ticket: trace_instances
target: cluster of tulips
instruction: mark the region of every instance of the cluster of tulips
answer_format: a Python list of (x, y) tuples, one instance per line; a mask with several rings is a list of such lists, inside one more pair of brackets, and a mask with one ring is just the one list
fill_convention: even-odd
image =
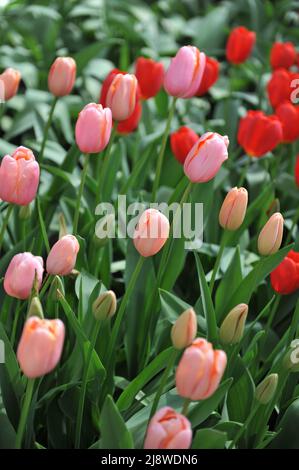
[[(11, 260), (4, 278), (4, 290), (11, 297), (29, 301), (28, 315), (17, 350), (17, 356), (21, 370), (30, 379), (41, 377), (54, 369), (61, 358), (65, 334), (64, 323), (58, 319), (44, 320), (40, 300), (50, 284), (58, 277), (70, 275), (74, 271), (79, 245), (77, 237), (80, 218), (80, 203), (88, 170), (89, 156), (106, 150), (105, 163), (99, 176), (99, 192), (109, 166), (109, 152), (116, 132), (126, 134), (137, 128), (142, 112), (142, 101), (154, 97), (163, 86), (172, 101), (166, 128), (158, 158), (153, 188), (154, 201), (159, 184), (168, 132), (177, 99), (186, 99), (205, 94), (216, 81), (219, 74), (219, 63), (192, 46), (184, 46), (178, 50), (165, 73), (162, 64), (146, 58), (137, 59), (135, 75), (113, 69), (104, 81), (99, 103), (89, 103), (81, 111), (76, 122), (75, 137), (77, 145), (84, 156), (84, 165), (74, 214), (73, 235), (65, 233), (51, 248), (46, 261), (46, 277), (42, 258), (28, 252), (16, 254)], [(171, 334), (173, 346), (178, 350), (184, 350), (176, 370), (176, 390), (186, 401), (181, 415), (169, 406), (157, 410), (160, 394), (151, 409), (151, 416), (143, 447), (154, 449), (189, 448), (192, 440), (191, 424), (186, 416), (190, 401), (205, 400), (215, 392), (226, 370), (227, 358), (224, 350), (214, 348), (210, 341), (197, 337), (197, 323), (194, 309), (189, 309), (182, 313), (174, 325)], [(289, 85), (281, 86), (282, 79), (288, 81), (297, 73), (288, 71), (297, 61), (295, 50), (291, 43), (282, 44), (276, 43), (271, 52), (272, 77), (268, 85), (269, 100), (276, 113), (268, 117), (261, 111), (250, 111), (240, 120), (238, 142), (250, 157), (260, 157), (282, 142), (290, 142), (299, 137), (299, 112), (289, 99)], [(171, 134), (170, 141), (172, 150), (189, 180), (188, 192), (192, 191), (193, 184), (208, 182), (215, 177), (228, 157), (228, 138), (215, 132), (207, 132), (200, 137), (186, 126)], [(0, 241), (2, 243), (12, 205), (28, 206), (35, 198), (39, 187), (40, 169), (47, 138), (45, 134), (38, 160), (30, 149), (19, 146), (13, 154), (4, 156), (0, 169), (0, 197), (8, 206)], [(144, 258), (158, 254), (172, 234), (169, 220), (157, 209), (148, 209), (141, 215), (132, 241), (141, 258), (132, 277), (137, 278)], [(48, 75), (48, 87), (54, 98), (49, 121), (58, 99), (71, 93), (76, 79), (76, 62), (71, 58), (59, 57), (54, 62)], [(243, 224), (249, 195), (244, 187), (234, 187), (227, 193), (219, 214), (219, 223), (225, 232), (237, 230)], [(287, 294), (299, 288), (299, 253), (291, 251), (271, 275), (272, 286), (278, 293)], [(278, 251), (282, 243), (284, 219), (280, 212), (271, 215), (259, 234), (257, 248), (260, 256), (268, 256)], [(233, 64), (240, 64), (248, 58), (254, 46), (255, 34), (242, 26), (231, 31), (226, 48), (227, 60)], [(248, 311), (246, 303), (234, 307), (225, 318), (219, 330), (220, 341), (223, 345), (236, 343), (241, 340)], [(93, 313), (99, 323), (112, 318), (118, 309), (115, 292), (107, 291), (99, 295), (93, 305)], [(76, 445), (80, 445), (80, 436), (89, 364), (98, 333), (96, 329), (86, 361), (81, 388), (81, 397), (76, 426)], [(17, 93), (20, 77), (17, 71), (8, 68), (0, 77), (6, 101)], [(274, 394), (277, 383), (277, 374), (271, 374), (256, 388), (256, 398), (262, 403), (268, 403)], [(116, 344), (129, 295), (133, 288), (131, 283), (120, 304), (114, 325), (108, 353), (111, 357)], [(17, 436), (17, 447), (22, 445), (33, 381), (26, 392), (30, 395), (23, 408)], [(212, 292), (224, 245), (215, 263), (210, 286)], [(297, 181), (299, 185), (299, 164), (297, 163)]]

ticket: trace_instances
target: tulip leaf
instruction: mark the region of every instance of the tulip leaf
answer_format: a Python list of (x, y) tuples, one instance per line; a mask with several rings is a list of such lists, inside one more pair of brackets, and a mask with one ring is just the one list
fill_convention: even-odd
[(227, 440), (227, 433), (223, 432), (216, 429), (202, 428), (196, 432), (192, 445), (192, 449), (223, 449)]
[(125, 423), (122, 417), (111, 396), (107, 394), (101, 413), (100, 417), (101, 443), (103, 449), (130, 449), (134, 448), (133, 441), (131, 434), (127, 428)]

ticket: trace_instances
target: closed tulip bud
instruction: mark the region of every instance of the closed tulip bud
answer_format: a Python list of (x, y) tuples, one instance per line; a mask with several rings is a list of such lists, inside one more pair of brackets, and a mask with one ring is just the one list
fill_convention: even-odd
[(76, 237), (72, 235), (66, 235), (56, 242), (51, 249), (48, 255), (46, 263), (46, 268), (48, 273), (54, 275), (60, 275), (62, 276), (70, 274), (73, 269), (75, 265), (80, 246)]
[(191, 98), (195, 95), (200, 85), (205, 67), (206, 59), (205, 54), (201, 52), (194, 46), (185, 46), (180, 48), (176, 55), (172, 60), (166, 72), (164, 80), (164, 88), (169, 95), (180, 98)]
[(214, 84), (218, 79), (219, 73), (219, 69), (220, 65), (218, 61), (216, 59), (206, 56), (206, 63), (202, 79), (199, 87), (196, 93), (196, 96), (201, 96), (205, 94)]
[(288, 143), (292, 142), (298, 139), (299, 135), (299, 112), (298, 107), (288, 102), (286, 102), (279, 105), (276, 109), (276, 113), (282, 125), (282, 130), (283, 134), (282, 141)]
[(114, 292), (112, 290), (101, 293), (93, 303), (92, 308), (93, 313), (96, 320), (102, 321), (112, 317), (115, 313), (117, 308), (117, 302), (116, 297)]
[(41, 286), (44, 268), (43, 267), (43, 260), (40, 256), (35, 256), (28, 252), (18, 254), (13, 257), (6, 271), (4, 279), (4, 289), (7, 294), (11, 296), (22, 300), (27, 299), (30, 295), (34, 284), (36, 284), (39, 290)]
[(108, 108), (103, 108), (101, 104), (90, 103), (83, 108), (79, 115), (76, 123), (75, 132), (76, 143), (82, 153), (100, 153), (107, 145), (110, 138), (112, 126), (112, 119), (111, 110)]
[(48, 87), (50, 91), (54, 96), (59, 97), (65, 96), (70, 94), (73, 88), (75, 82), (76, 76), (76, 63), (74, 59), (70, 57), (59, 57), (55, 59), (55, 60), (50, 69), (48, 77)]
[(21, 206), (19, 210), (19, 218), (22, 220), (28, 220), (30, 218), (31, 214), (31, 209), (30, 205), (26, 205), (28, 206)]
[(7, 68), (1, 75), (0, 73), (0, 88), (1, 94), (0, 99), (4, 101), (7, 101), (14, 97), (17, 93), (19, 87), (20, 79), (21, 81), (21, 76), (20, 72), (11, 68)]
[(261, 231), (258, 238), (258, 250), (260, 254), (265, 256), (276, 253), (279, 249), (281, 245), (283, 234), (283, 229), (284, 219), (280, 213), (274, 213), (267, 222)]
[[(58, 302), (61, 297), (61, 293), (64, 297), (64, 287), (62, 281), (58, 275), (55, 275), (51, 284), (49, 291), (48, 297), (54, 302)], [(57, 293), (60, 292), (60, 295)]]
[(146, 434), (144, 449), (187, 449), (190, 447), (192, 439), (192, 431), (190, 422), (185, 416), (168, 407), (164, 407), (157, 411), (150, 421)]
[(122, 74), (120, 73), (115, 76), (109, 88), (106, 98), (106, 104), (111, 110), (113, 119), (117, 121), (122, 121), (128, 119), (132, 114), (135, 108), (138, 82), (135, 75), (129, 74)]
[(191, 182), (201, 183), (209, 181), (215, 177), (224, 161), (228, 159), (228, 154), (227, 150), (229, 143), (228, 136), (221, 136), (219, 133), (207, 132), (200, 137), (200, 138), (194, 145), (187, 156), (184, 165), (184, 172)]
[(288, 69), (295, 63), (296, 59), (296, 50), (292, 42), (287, 42), (283, 43), (279, 42), (275, 42), (272, 47), (270, 54), (270, 59), (271, 67), (274, 69), (284, 68)]
[(235, 344), (240, 342), (243, 336), (245, 324), (248, 312), (248, 305), (244, 304), (239, 304), (230, 311), (224, 320), (220, 328), (219, 335), (220, 333), (220, 339), (223, 344)]
[(7, 155), (2, 159), (0, 169), (0, 199), (13, 204), (22, 205), (27, 205), (35, 198), (38, 187), (40, 171), (39, 166), (35, 159), (34, 155), (31, 150), (25, 147), (18, 147), (12, 155), (13, 156)]
[(27, 318), (34, 316), (36, 316), (42, 319), (44, 317), (43, 312), (42, 304), (41, 303), (39, 297), (35, 296), (31, 300), (27, 316)]
[(284, 367), (290, 372), (298, 372), (299, 370), (299, 339), (295, 339), (291, 342), (290, 347), (284, 357), (283, 362)]
[(299, 253), (292, 250), (290, 251), (277, 267), (271, 272), (270, 277), (272, 288), (278, 293), (282, 295), (287, 295), (292, 293), (299, 289)]
[(136, 249), (142, 257), (147, 257), (152, 256), (159, 252), (166, 242), (168, 238), (170, 229), (169, 222), (166, 216), (156, 209), (148, 209), (143, 212), (140, 218), (134, 233), (133, 241)]
[(136, 62), (136, 66), (135, 73), (140, 88), (142, 99), (148, 99), (157, 95), (161, 88), (163, 83), (164, 75), (164, 68), (163, 64), (159, 62), (155, 62), (154, 60), (142, 57), (139, 57)]
[(278, 380), (278, 374), (271, 374), (265, 378), (257, 387), (255, 393), (255, 397), (257, 401), (261, 404), (265, 405), (269, 403), (272, 399), (274, 395), (277, 388)]
[(279, 68), (281, 69), (274, 70), (267, 85), (268, 97), (272, 107), (275, 109), (283, 102), (290, 102), (293, 89), (291, 85), (293, 80), (298, 78), (298, 74), (293, 73), (287, 70)]
[(255, 32), (249, 30), (245, 27), (241, 26), (233, 29), (230, 34), (226, 46), (226, 57), (228, 61), (234, 64), (239, 64), (245, 62), (250, 55), (255, 44), (256, 38)]
[(190, 345), (194, 339), (196, 335), (197, 329), (197, 320), (196, 315), (193, 308), (189, 308), (180, 315), (174, 324), (171, 331), (171, 338), (173, 345), (176, 349), (183, 349)]
[(199, 136), (190, 128), (186, 126), (181, 126), (177, 131), (173, 132), (170, 136), (170, 144), (172, 152), (177, 160), (183, 165), (185, 161), (188, 154), (193, 147), (195, 143), (199, 140)]
[(26, 321), (17, 350), (17, 356), (22, 372), (29, 378), (35, 378), (40, 377), (52, 371), (56, 366), (60, 359), (63, 347), (65, 331), (64, 324), (59, 319), (53, 320), (40, 319), (39, 317), (31, 317)]
[(225, 229), (233, 231), (238, 229), (242, 224), (244, 220), (246, 212), (248, 200), (248, 194), (246, 189), (242, 187), (240, 188), (235, 187), (230, 190), (226, 196), (222, 205), (219, 215), (219, 222), (221, 226)]
[(183, 397), (196, 401), (205, 399), (211, 396), (217, 389), (226, 367), (227, 359), (225, 352), (221, 350), (214, 350), (212, 344), (201, 338), (196, 338), (190, 346), (185, 349), (176, 371), (176, 386), (178, 394)]

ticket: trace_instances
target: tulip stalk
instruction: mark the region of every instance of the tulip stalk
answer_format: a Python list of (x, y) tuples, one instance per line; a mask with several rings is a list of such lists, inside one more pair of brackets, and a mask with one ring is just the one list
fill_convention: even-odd
[(228, 449), (232, 449), (237, 443), (242, 436), (245, 430), (247, 430), (250, 423), (254, 417), (258, 409), (260, 404), (257, 402), (256, 401), (250, 413), (245, 421), (237, 433), (235, 437), (232, 441), (228, 448)]
[(152, 193), (152, 201), (154, 202), (156, 199), (157, 191), (159, 186), (161, 174), (163, 163), (164, 155), (171, 124), (172, 119), (174, 114), (177, 98), (173, 98), (172, 101), (169, 111), (168, 118), (166, 124), (165, 130), (163, 136), (160, 149), (158, 156), (155, 176)]
[(50, 129), (54, 112), (58, 99), (59, 98), (55, 96), (52, 101), (52, 102), (48, 118), (44, 131), (43, 139), (39, 156), (39, 164), (41, 165), (43, 161), (44, 153), (45, 148), (48, 136), (49, 129)]
[(89, 154), (85, 154), (84, 157), (84, 161), (83, 168), (81, 176), (81, 180), (78, 194), (77, 198), (75, 211), (73, 225), (73, 234), (75, 235), (77, 234), (79, 218), (80, 206), (81, 199), (82, 199), (85, 182), (87, 174), (89, 159)]
[(223, 253), (225, 248), (228, 235), (226, 234), (229, 232), (225, 231), (224, 231), (222, 236), (219, 249), (214, 266), (211, 277), (210, 284), (210, 292), (212, 296), (214, 285), (218, 271)]
[(1, 249), (4, 237), (9, 221), (11, 215), (14, 207), (12, 204), (10, 204), (7, 209), (6, 214), (3, 221), (1, 230), (0, 235), (0, 251)]
[(186, 416), (187, 416), (190, 403), (191, 403), (191, 400), (188, 398), (186, 398), (183, 404), (183, 405), (181, 413)]
[(17, 449), (21, 449), (25, 430), (31, 403), (33, 394), (35, 380), (33, 379), (28, 379), (23, 406), (22, 407), (21, 414), (16, 436), (15, 447)]

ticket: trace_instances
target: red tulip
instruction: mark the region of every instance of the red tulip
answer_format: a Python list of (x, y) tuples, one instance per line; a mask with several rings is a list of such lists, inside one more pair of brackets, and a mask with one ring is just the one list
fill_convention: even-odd
[(238, 132), (238, 142), (243, 147), (247, 154), (253, 157), (259, 157), (273, 150), (282, 140), (283, 135), (281, 123), (277, 116), (272, 115), (270, 116), (265, 115), (262, 111), (248, 111), (246, 115), (240, 121)]
[(288, 69), (295, 63), (296, 59), (296, 52), (293, 42), (287, 42), (283, 43), (279, 42), (275, 42), (272, 47), (270, 54), (270, 61), (272, 69), (284, 68)]
[(291, 95), (295, 88), (291, 86), (293, 80), (298, 79), (298, 74), (293, 73), (288, 71), (284, 69), (278, 69), (273, 72), (271, 77), (267, 85), (267, 89), (269, 100), (271, 104), (274, 109), (278, 107), (282, 103), (286, 101), (291, 102)]
[(299, 253), (291, 250), (280, 264), (272, 271), (270, 276), (272, 288), (278, 293), (284, 295), (290, 294), (296, 291), (299, 287)]
[(251, 53), (254, 46), (256, 40), (256, 36), (255, 32), (251, 31), (244, 27), (240, 26), (233, 29), (230, 34), (226, 46), (226, 56), (228, 61), (235, 64), (240, 64), (247, 60)]
[(292, 142), (296, 140), (299, 136), (299, 107), (295, 106), (289, 102), (285, 102), (278, 106), (276, 110), (276, 114), (281, 122), (282, 126), (283, 134), (283, 142)]
[(195, 143), (199, 140), (199, 136), (191, 129), (186, 126), (183, 126), (174, 132), (170, 136), (170, 143), (172, 152), (177, 160), (182, 164), (184, 164), (186, 158), (189, 152), (192, 148)]
[(298, 187), (299, 187), (299, 155), (297, 155), (295, 167), (295, 182)]
[(206, 63), (201, 82), (199, 87), (196, 93), (197, 96), (201, 96), (205, 94), (212, 86), (218, 79), (219, 73), (219, 69), (220, 65), (218, 61), (216, 59), (206, 56)]
[(161, 88), (163, 83), (164, 77), (164, 68), (163, 64), (159, 62), (155, 62), (154, 60), (142, 57), (139, 57), (136, 62), (135, 70), (135, 74), (137, 78), (141, 93), (141, 97), (144, 99), (148, 99), (157, 95)]

